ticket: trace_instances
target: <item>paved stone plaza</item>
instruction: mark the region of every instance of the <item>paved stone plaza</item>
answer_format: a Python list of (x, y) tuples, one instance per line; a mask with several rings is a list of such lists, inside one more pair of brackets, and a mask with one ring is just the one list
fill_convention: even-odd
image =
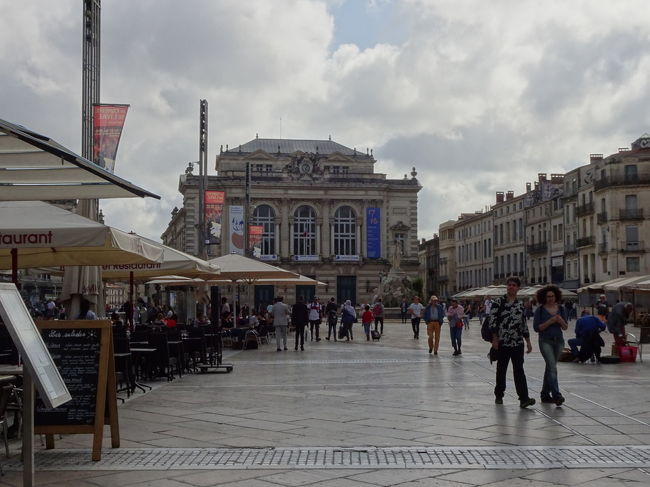
[[(232, 374), (190, 374), (170, 382), (155, 382), (153, 392), (137, 393), (119, 407), (122, 447), (112, 451), (107, 437), (101, 462), (90, 462), (91, 436), (69, 435), (57, 440), (57, 449), (37, 451), (37, 485), (60, 486), (310, 486), (520, 486), (587, 485), (591, 486), (650, 485), (650, 443), (649, 366), (645, 363), (611, 365), (559, 363), (560, 384), (567, 401), (563, 407), (539, 403), (527, 410), (520, 409), (510, 376), (504, 405), (495, 406), (493, 393), (495, 368), (486, 357), (488, 346), (481, 338), (477, 320), (464, 333), (463, 356), (451, 357), (448, 329), (444, 329), (439, 356), (428, 355), (424, 328), (418, 341), (413, 339), (409, 324), (388, 322), (381, 342), (366, 342), (357, 324), (353, 343), (309, 342), (303, 352), (277, 352), (274, 343), (253, 351), (226, 351), (227, 360), (235, 365)], [(539, 398), (544, 362), (536, 349), (525, 359), (531, 397)], [(5, 472), (0, 485), (21, 486), (18, 443), (14, 443), (11, 460), (1, 459)]]

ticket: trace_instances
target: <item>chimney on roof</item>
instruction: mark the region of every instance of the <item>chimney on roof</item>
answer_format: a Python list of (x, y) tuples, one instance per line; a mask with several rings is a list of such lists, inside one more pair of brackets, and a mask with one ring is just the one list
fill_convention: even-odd
[(590, 162), (592, 163), (597, 162), (601, 160), (603, 160), (603, 154), (590, 154)]
[(530, 182), (527, 182), (526, 185), (526, 192), (530, 192), (531, 190), (531, 186), (532, 186)]
[(538, 173), (538, 178), (539, 182), (545, 182), (547, 179), (547, 174), (545, 173)]
[(514, 197), (514, 191), (508, 191), (506, 194), (506, 201), (512, 200)]
[(258, 133), (256, 133), (256, 137), (254, 138), (258, 139)]
[(534, 183), (534, 188), (536, 191), (539, 187), (539, 184), (536, 180)]
[(560, 184), (563, 182), (564, 176), (563, 174), (551, 174), (551, 183), (554, 184)]
[(331, 133), (328, 137), (328, 140), (331, 141), (332, 140), (331, 137)]
[(497, 192), (496, 193), (496, 203), (503, 203), (504, 201), (504, 193), (500, 191), (499, 191)]

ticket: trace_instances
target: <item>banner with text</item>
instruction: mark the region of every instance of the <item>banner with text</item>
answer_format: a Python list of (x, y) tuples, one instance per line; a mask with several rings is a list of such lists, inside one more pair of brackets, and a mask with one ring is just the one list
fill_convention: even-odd
[(210, 244), (216, 244), (220, 243), (221, 239), (222, 218), (225, 199), (225, 192), (209, 190), (205, 192), (204, 204), (205, 202), (205, 218), (207, 229), (207, 238)]
[(380, 208), (376, 207), (366, 207), (367, 249), (367, 258), (372, 259), (377, 259), (381, 257), (381, 227)]
[(118, 105), (114, 104), (93, 104), (93, 162), (113, 173), (115, 164), (116, 156), (122, 131), (129, 106), (122, 104)]
[(260, 225), (249, 225), (249, 247), (253, 253), (254, 258), (259, 258), (261, 255), (261, 251), (263, 232), (264, 227)]
[(244, 255), (244, 244), (245, 240), (244, 233), (244, 207), (240, 205), (229, 205), (229, 219), (230, 223), (229, 228), (229, 247), (230, 253), (234, 253)]

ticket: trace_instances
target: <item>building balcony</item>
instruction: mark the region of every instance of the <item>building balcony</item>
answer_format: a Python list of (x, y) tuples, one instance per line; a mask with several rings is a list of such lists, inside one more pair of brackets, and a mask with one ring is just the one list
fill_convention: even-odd
[(548, 247), (547, 242), (541, 242), (539, 243), (527, 245), (527, 250), (528, 254), (535, 254), (546, 253), (548, 249)]
[(646, 185), (650, 184), (650, 175), (646, 174), (633, 176), (617, 175), (612, 175), (595, 181), (594, 188), (597, 191), (608, 187), (636, 185)]
[(567, 254), (576, 253), (577, 251), (576, 243), (574, 241), (573, 243), (565, 245), (564, 249), (564, 253)]
[(577, 217), (581, 217), (588, 216), (594, 213), (595, 207), (594, 202), (590, 202), (583, 205), (577, 206), (576, 209), (576, 215)]
[(642, 208), (638, 208), (634, 209), (619, 209), (619, 216), (620, 220), (643, 220), (644, 216)]
[(626, 241), (628, 242), (624, 242), (621, 251), (631, 253), (645, 252), (644, 243), (643, 241)]
[(594, 236), (590, 236), (588, 237), (578, 238), (576, 241), (576, 247), (579, 248), (583, 247), (592, 246), (595, 244), (595, 238)]
[(608, 217), (607, 212), (602, 212), (597, 214), (597, 224), (606, 224), (608, 220)]

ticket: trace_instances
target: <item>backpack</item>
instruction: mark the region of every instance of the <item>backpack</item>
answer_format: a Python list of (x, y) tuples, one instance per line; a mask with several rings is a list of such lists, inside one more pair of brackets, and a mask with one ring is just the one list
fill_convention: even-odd
[[(492, 322), (492, 313), (490, 313), (484, 320), (481, 326), (481, 336), (484, 341), (488, 342), (492, 342), (493, 335), (490, 329)], [(497, 313), (498, 318), (505, 307), (505, 299), (502, 297), (499, 302)], [(494, 301), (493, 304), (494, 307)]]
[(381, 304), (377, 303), (378, 304), (375, 304), (372, 311), (374, 316), (380, 316), (382, 313), (382, 308)]
[(242, 349), (247, 350), (254, 349), (258, 349), (259, 345), (259, 334), (254, 330), (248, 330), (245, 335), (243, 342)]

